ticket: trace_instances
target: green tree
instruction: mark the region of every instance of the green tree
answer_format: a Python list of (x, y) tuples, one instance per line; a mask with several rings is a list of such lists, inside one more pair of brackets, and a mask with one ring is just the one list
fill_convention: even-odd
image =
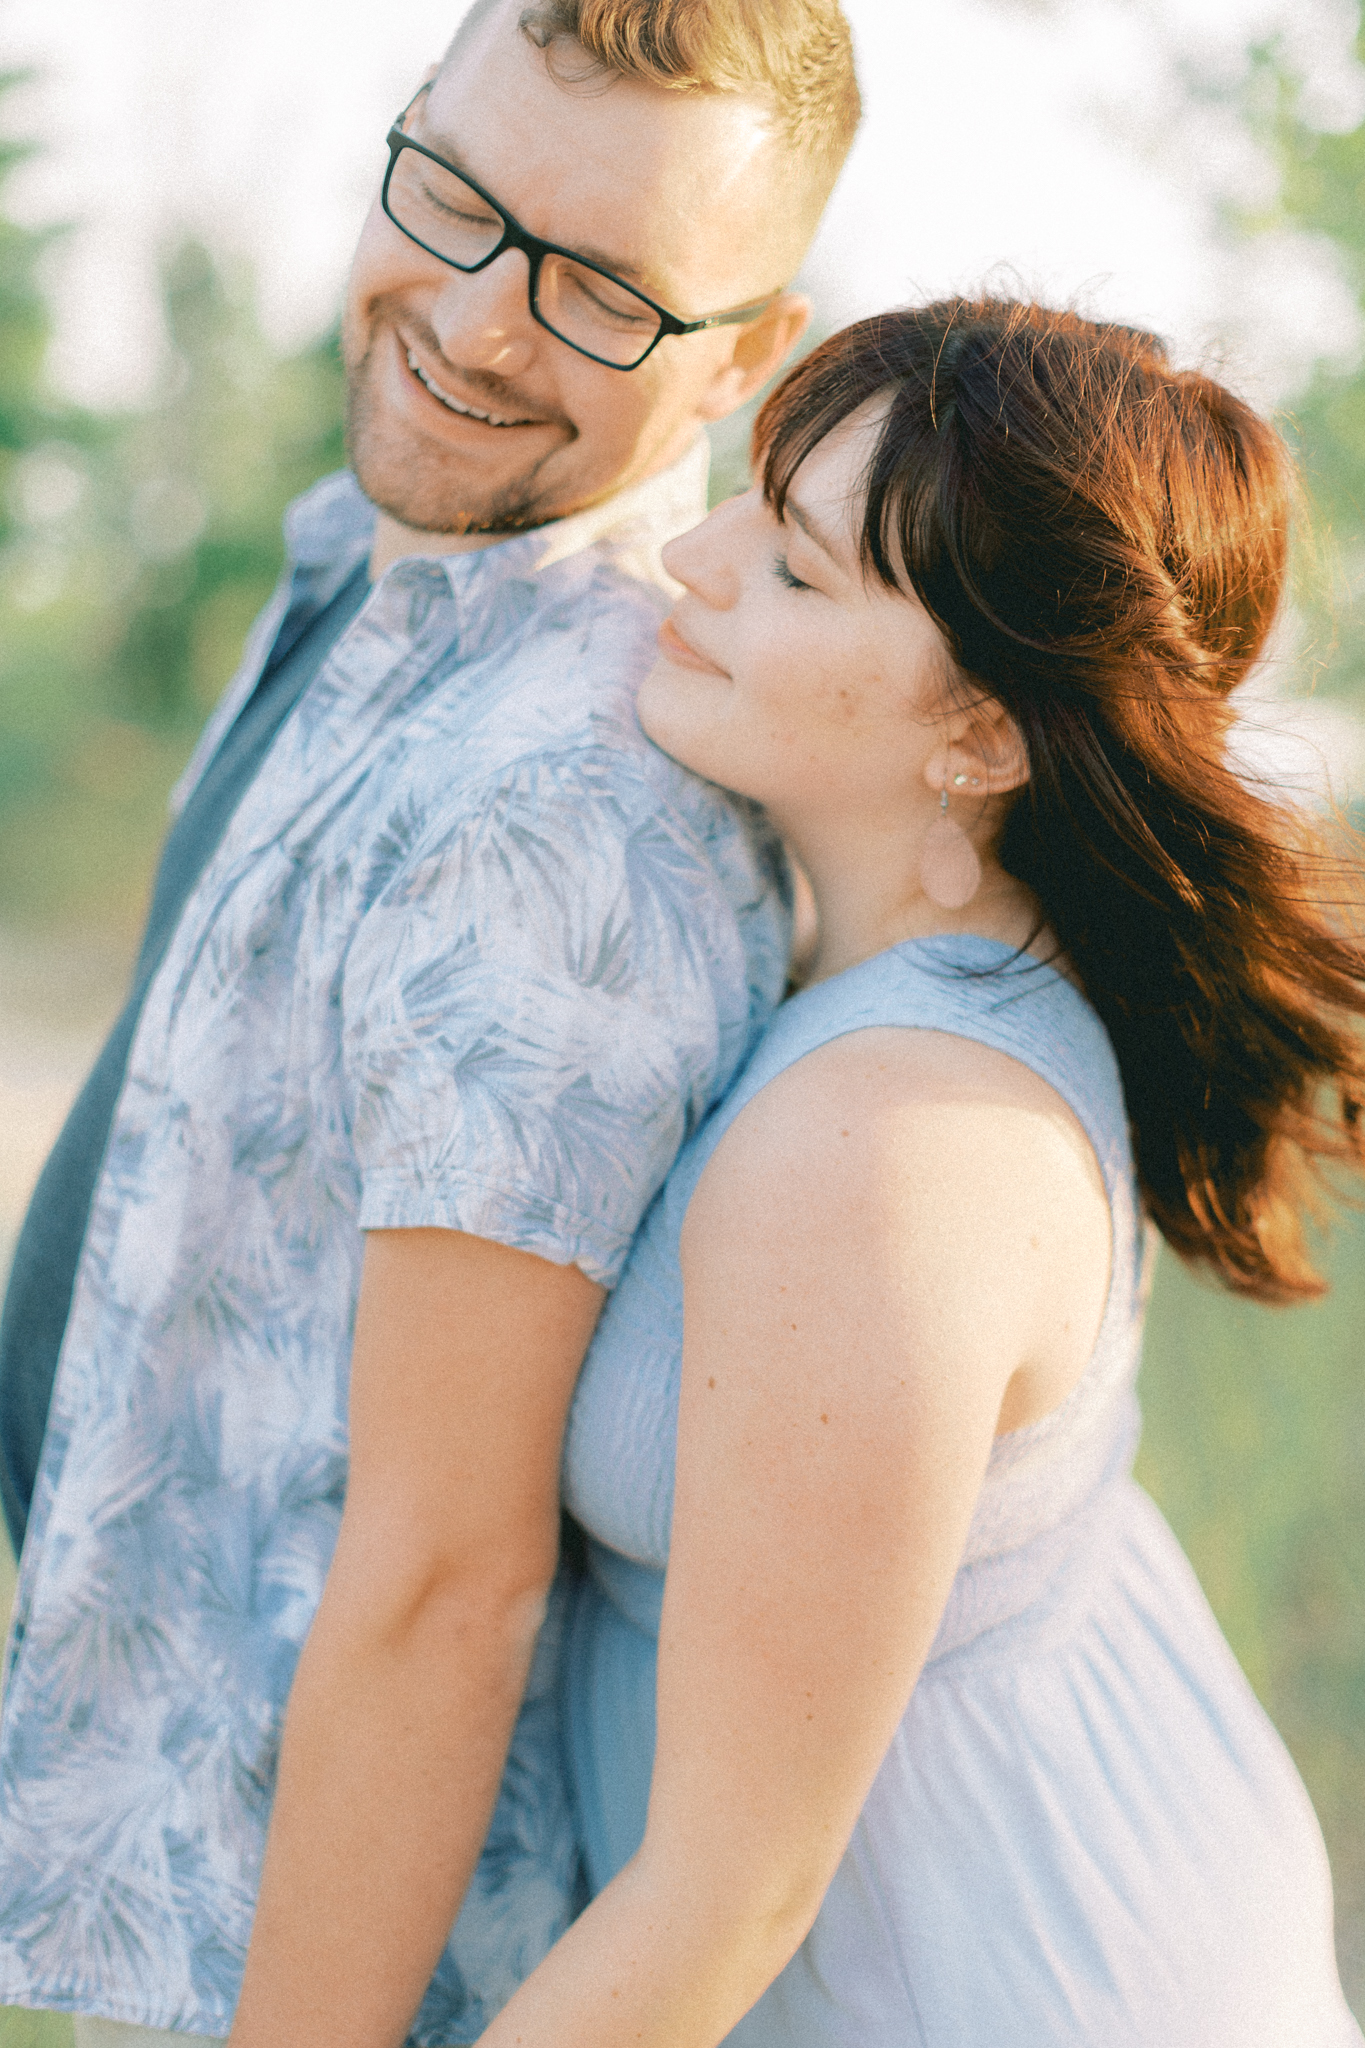
[[(21, 227), (0, 211), (0, 560), (11, 582), (18, 567), (16, 542), (24, 523), (24, 503), (41, 481), (40, 475), (26, 475), (26, 458), (31, 450), (59, 430), (43, 393), (42, 366), (50, 335), (50, 318), (40, 282), (39, 264), (54, 236)], [(4, 616), (0, 648), (0, 807), (32, 783), (41, 770), (41, 742), (36, 735), (6, 720), (8, 672), (12, 666), (15, 637), (12, 620)], [(0, 138), (0, 197), (16, 167), (31, 153), (27, 145)], [(0, 72), (0, 99), (26, 78), (24, 72)]]
[[(38, 275), (38, 265), (52, 234), (29, 231), (0, 214), (0, 493), (0, 543), (12, 532), (11, 499), (15, 459), (45, 433), (45, 416), (40, 394), (41, 368), (49, 337), (50, 322)], [(0, 138), (0, 189), (6, 184), (14, 168), (31, 153), (28, 145)], [(25, 73), (0, 72), (0, 98), (24, 79)]]
[[(1312, 620), (1322, 687), (1365, 703), (1365, 506), (1365, 357), (1352, 363), (1320, 362), (1293, 407), (1288, 424), (1301, 460), (1315, 516), (1316, 543), (1304, 552), (1299, 599)], [(1365, 123), (1345, 132), (1324, 132), (1309, 118), (1302, 81), (1287, 61), (1280, 40), (1255, 46), (1242, 93), (1244, 118), (1270, 151), (1279, 171), (1279, 188), (1272, 205), (1259, 214), (1242, 215), (1236, 224), (1245, 236), (1285, 226), (1325, 239), (1331, 246), (1365, 318)], [(1365, 18), (1362, 14), (1355, 39), (1356, 59), (1365, 66)]]
[[(98, 927), (126, 943), (138, 923), (164, 821), (164, 795), (239, 656), (244, 633), (274, 583), (282, 558), (281, 515), (290, 498), (343, 460), (341, 366), (334, 336), (282, 361), (259, 332), (248, 273), (224, 271), (201, 246), (188, 242), (173, 253), (162, 274), (168, 358), (154, 402), (145, 410), (102, 419), (24, 401), (14, 526), (0, 586), (0, 751), (10, 771), (0, 778), (0, 923)], [(35, 379), (45, 335), (40, 298), (30, 308), (30, 367)]]
[(333, 338), (293, 359), (277, 360), (258, 331), (245, 274), (229, 283), (203, 247), (192, 242), (179, 249), (164, 270), (164, 306), (172, 351), (161, 400), (149, 414), (130, 420), (118, 436), (105, 471), (104, 517), (134, 568), (107, 674), (111, 704), (155, 730), (196, 729), (235, 663), (243, 634), (277, 576), (281, 558), (280, 518), (288, 499), (343, 460), (340, 365)]

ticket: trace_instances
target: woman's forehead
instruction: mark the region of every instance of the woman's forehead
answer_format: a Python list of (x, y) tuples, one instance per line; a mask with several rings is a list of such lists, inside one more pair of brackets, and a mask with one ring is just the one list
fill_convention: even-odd
[(866, 502), (868, 476), (891, 402), (891, 393), (882, 391), (850, 413), (818, 442), (793, 473), (785, 497), (788, 516), (852, 573), (858, 573), (861, 532)]

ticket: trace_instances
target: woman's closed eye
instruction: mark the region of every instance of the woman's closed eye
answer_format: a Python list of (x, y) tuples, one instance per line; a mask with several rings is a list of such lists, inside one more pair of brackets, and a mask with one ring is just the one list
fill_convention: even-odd
[(808, 590), (813, 587), (802, 581), (792, 572), (786, 555), (780, 553), (775, 556), (773, 564), (774, 572), (783, 585), (792, 590)]

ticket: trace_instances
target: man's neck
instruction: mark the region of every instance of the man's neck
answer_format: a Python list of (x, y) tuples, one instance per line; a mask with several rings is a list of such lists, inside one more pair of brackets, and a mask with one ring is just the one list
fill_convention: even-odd
[[(519, 528), (509, 532), (434, 532), (410, 527), (378, 507), (369, 567), (371, 582), (377, 582), (389, 566), (400, 559), (413, 556), (438, 556), (481, 550), (528, 531), (541, 531), (579, 516), (604, 510), (640, 487), (667, 476), (680, 465), (702, 437), (700, 427), (693, 422), (690, 439), (675, 437), (635, 471), (631, 469), (613, 479), (608, 487), (580, 503), (563, 506), (536, 527)], [(695, 514), (687, 523), (695, 523)]]
[(390, 565), (402, 558), (417, 555), (436, 556), (480, 550), (509, 536), (496, 533), (436, 533), (408, 527), (381, 509), (377, 516), (369, 567), (370, 580), (376, 583)]

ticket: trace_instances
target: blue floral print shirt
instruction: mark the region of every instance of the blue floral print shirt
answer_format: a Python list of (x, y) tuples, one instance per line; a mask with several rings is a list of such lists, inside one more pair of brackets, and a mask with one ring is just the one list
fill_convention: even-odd
[[(596, 509), (467, 554), (401, 560), (386, 571), (287, 720), (196, 885), (143, 1007), (93, 1206), (62, 1352), (13, 1623), (0, 1751), (0, 2000), (212, 2035), (228, 2033), (251, 1923), (286, 1695), (327, 1572), (345, 1489), (347, 1369), (365, 1229), (437, 1225), (468, 1231), (568, 1264), (609, 1287), (680, 1144), (727, 1086), (780, 996), (790, 934), (780, 855), (759, 816), (657, 754), (638, 731), (632, 703), (665, 604), (658, 548), (704, 512), (705, 444), (668, 473)], [(414, 2032), (419, 2043), (472, 2042), (563, 1927), (575, 1904), (576, 1846), (561, 1773), (552, 1681), (560, 1611), (552, 1600), (488, 1846)], [(300, 630), (370, 549), (374, 513), (347, 474), (325, 480), (290, 512), (290, 567), (182, 784), (182, 798), (252, 690), (276, 636)]]

